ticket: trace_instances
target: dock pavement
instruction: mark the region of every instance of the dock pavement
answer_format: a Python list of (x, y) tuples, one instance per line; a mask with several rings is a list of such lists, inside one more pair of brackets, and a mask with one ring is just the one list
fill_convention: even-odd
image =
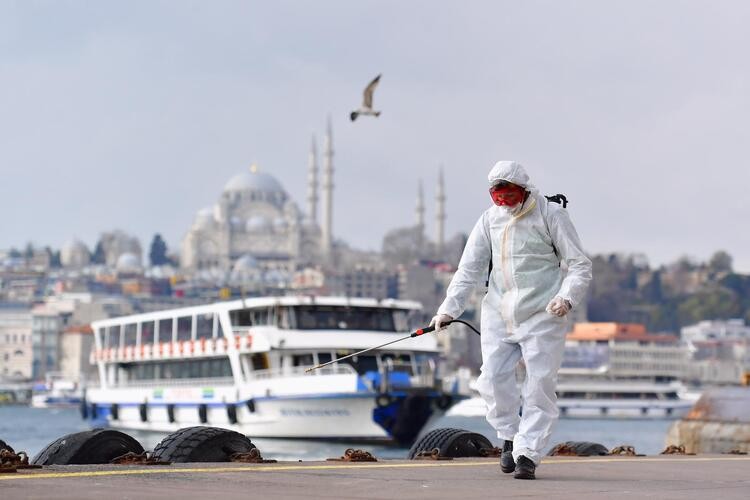
[(545, 498), (608, 499), (622, 498), (695, 499), (750, 499), (750, 456), (721, 455), (671, 456), (649, 457), (546, 457), (538, 469), (536, 481), (517, 480), (500, 471), (496, 459), (470, 458), (441, 461), (421, 460), (383, 460), (372, 463), (322, 462), (282, 462), (270, 464), (217, 463), (179, 464), (164, 466), (114, 465), (92, 466), (52, 466), (0, 475), (0, 499), (145, 499), (149, 498), (208, 499), (395, 499)]

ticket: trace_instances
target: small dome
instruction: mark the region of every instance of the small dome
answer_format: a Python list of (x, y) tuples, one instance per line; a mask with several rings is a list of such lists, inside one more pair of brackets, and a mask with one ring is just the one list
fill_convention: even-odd
[(246, 230), (249, 232), (261, 232), (268, 231), (271, 226), (269, 219), (261, 215), (255, 215), (250, 217), (247, 221), (246, 226)]
[(235, 273), (258, 269), (259, 265), (257, 260), (253, 256), (248, 254), (243, 254), (235, 263), (231, 272)]
[(120, 255), (117, 260), (116, 265), (116, 270), (119, 272), (136, 272), (140, 270), (141, 266), (139, 257), (132, 253), (127, 252)]
[(284, 189), (277, 179), (268, 174), (256, 171), (245, 171), (231, 178), (224, 187), (224, 192), (245, 191), (252, 191), (281, 193), (285, 193)]
[(288, 227), (288, 223), (286, 219), (282, 217), (279, 217), (274, 220), (273, 224), (276, 229), (278, 229), (282, 230), (287, 228)]
[(196, 227), (201, 229), (205, 229), (210, 227), (214, 224), (215, 220), (214, 215), (214, 211), (212, 207), (206, 207), (198, 211), (195, 222)]

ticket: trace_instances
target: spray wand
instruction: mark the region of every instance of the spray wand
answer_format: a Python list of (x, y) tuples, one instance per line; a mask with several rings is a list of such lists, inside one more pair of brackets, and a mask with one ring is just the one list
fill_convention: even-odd
[[(361, 354), (387, 346), (410, 338), (414, 338), (435, 331), (435, 327), (431, 325), (427, 327), (419, 329), (406, 336), (374, 347), (368, 348), (334, 360), (314, 366), (305, 370), (305, 373), (357, 356)], [(471, 324), (462, 320), (454, 319), (441, 324), (446, 327), (452, 323), (460, 323), (465, 325), (472, 329), (476, 334), (481, 335), (481, 333)]]

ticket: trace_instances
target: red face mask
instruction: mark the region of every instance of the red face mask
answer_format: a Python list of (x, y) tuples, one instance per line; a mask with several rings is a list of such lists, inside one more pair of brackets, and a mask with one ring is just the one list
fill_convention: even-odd
[(513, 184), (508, 183), (508, 184), (490, 187), (490, 194), (495, 204), (499, 206), (514, 206), (524, 200), (525, 190), (523, 187)]

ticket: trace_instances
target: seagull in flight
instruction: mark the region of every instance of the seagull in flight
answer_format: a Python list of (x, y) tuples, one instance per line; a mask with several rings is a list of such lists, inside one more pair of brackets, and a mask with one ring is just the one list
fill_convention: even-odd
[(381, 75), (379, 74), (368, 84), (364, 91), (363, 98), (363, 102), (360, 109), (350, 112), (350, 120), (354, 122), (359, 115), (379, 117), (381, 111), (374, 111), (372, 107), (373, 95), (375, 89), (379, 82)]

